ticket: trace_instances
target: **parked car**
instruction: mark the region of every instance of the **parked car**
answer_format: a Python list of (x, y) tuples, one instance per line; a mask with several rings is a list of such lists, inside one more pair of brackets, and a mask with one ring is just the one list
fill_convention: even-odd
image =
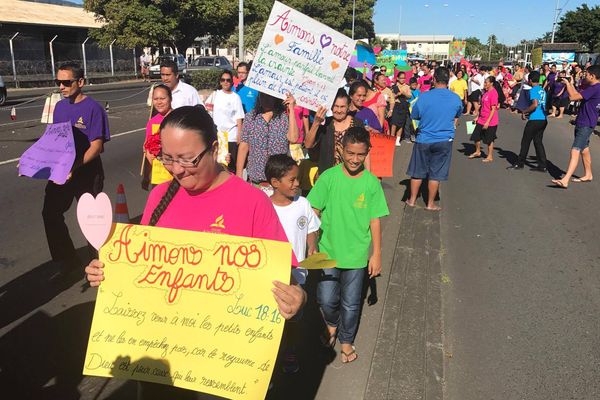
[(226, 57), (220, 56), (201, 56), (203, 57), (198, 57), (192, 61), (191, 65), (188, 68), (188, 73), (196, 70), (208, 70), (212, 69), (233, 70), (233, 66)]
[(149, 68), (149, 74), (151, 79), (160, 79), (160, 64), (166, 60), (176, 61), (178, 69), (180, 76), (185, 76), (187, 73), (187, 64), (186, 60), (184, 56), (180, 54), (165, 54), (158, 57), (155, 64)]
[(3, 80), (1, 76), (0, 77), (0, 106), (4, 104), (6, 102), (7, 96), (7, 90)]

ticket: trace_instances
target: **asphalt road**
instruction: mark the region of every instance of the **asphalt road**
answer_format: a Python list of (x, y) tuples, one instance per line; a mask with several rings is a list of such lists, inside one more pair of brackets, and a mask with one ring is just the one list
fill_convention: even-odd
[[(517, 116), (501, 112), (495, 161), (489, 165), (466, 158), (462, 151), (463, 145), (472, 152), (463, 126), (459, 131), (455, 144), (450, 182), (442, 187), (442, 230), (444, 287), (445, 363), (445, 398), (452, 400), (582, 399), (589, 400), (600, 398), (600, 249), (596, 238), (600, 237), (598, 202), (600, 187), (596, 182), (585, 184), (572, 183), (567, 190), (550, 187), (551, 175), (527, 170), (513, 171), (505, 169), (516, 157), (524, 124)], [(547, 155), (553, 165), (549, 172), (556, 174), (566, 168), (573, 130), (566, 120), (551, 120), (544, 137)], [(600, 160), (599, 138), (594, 134), (591, 147), (593, 160)], [(535, 155), (532, 145), (530, 155)]]

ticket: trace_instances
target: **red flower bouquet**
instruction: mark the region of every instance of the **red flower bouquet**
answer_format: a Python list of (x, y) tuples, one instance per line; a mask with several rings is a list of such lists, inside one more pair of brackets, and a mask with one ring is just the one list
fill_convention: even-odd
[(154, 156), (158, 156), (161, 150), (161, 146), (160, 135), (156, 134), (155, 135), (151, 135), (146, 141), (144, 144), (144, 149)]

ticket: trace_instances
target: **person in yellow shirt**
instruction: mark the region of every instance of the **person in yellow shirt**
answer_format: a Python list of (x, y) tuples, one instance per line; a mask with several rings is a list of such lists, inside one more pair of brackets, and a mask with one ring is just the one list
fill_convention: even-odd
[(467, 82), (463, 78), (463, 71), (459, 70), (457, 73), (457, 79), (452, 82), (449, 87), (450, 90), (458, 95), (462, 102), (464, 106), (466, 106), (467, 92)]

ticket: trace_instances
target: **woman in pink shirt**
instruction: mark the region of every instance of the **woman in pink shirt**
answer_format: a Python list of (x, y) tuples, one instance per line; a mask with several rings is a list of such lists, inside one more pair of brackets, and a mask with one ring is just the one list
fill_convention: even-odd
[[(146, 131), (144, 147), (147, 159), (151, 162), (155, 159), (155, 151), (149, 151), (149, 147), (151, 147), (152, 136), (157, 135), (160, 125), (165, 117), (171, 110), (172, 93), (169, 87), (163, 84), (156, 85), (152, 92), (152, 106), (153, 108), (152, 112), (153, 116), (148, 121), (146, 127)], [(161, 143), (159, 139), (157, 143)]]
[[(218, 149), (217, 133), (210, 115), (201, 107), (184, 106), (173, 111), (166, 117), (161, 125), (160, 134), (162, 145), (161, 154), (158, 158), (173, 176), (174, 180), (159, 185), (150, 193), (141, 221), (141, 225), (147, 225), (186, 230), (227, 234), (287, 242), (287, 238), (270, 200), (260, 191), (229, 172), (216, 161)], [(305, 299), (305, 292), (297, 285), (287, 285), (277, 281), (274, 292), (281, 314), (286, 318), (290, 318), (299, 310)], [(102, 263), (94, 259), (86, 269), (91, 286), (98, 286), (103, 279)]]
[(147, 121), (145, 139), (143, 149), (147, 162), (144, 167), (144, 178), (141, 186), (146, 190), (148, 190), (152, 174), (152, 164), (160, 150), (160, 144), (159, 127), (166, 115), (170, 113), (172, 109), (171, 105), (172, 97), (172, 93), (169, 87), (163, 84), (159, 84), (154, 87), (152, 91), (152, 112), (153, 116)]
[(481, 106), (479, 116), (476, 121), (476, 126), (471, 136), (471, 140), (475, 142), (475, 152), (468, 156), (471, 159), (481, 157), (481, 140), (488, 146), (487, 157), (481, 161), (485, 163), (493, 162), (493, 147), (494, 141), (497, 137), (496, 133), (498, 124), (499, 95), (495, 87), (495, 77), (489, 76), (484, 82), (484, 93), (481, 100)]

